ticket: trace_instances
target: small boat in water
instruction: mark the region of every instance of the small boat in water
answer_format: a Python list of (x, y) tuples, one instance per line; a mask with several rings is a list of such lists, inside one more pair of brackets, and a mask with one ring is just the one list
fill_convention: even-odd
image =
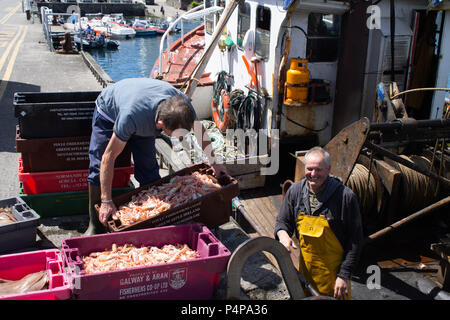
[(158, 32), (157, 30), (148, 26), (147, 21), (136, 18), (131, 26), (131, 28), (135, 30), (136, 34), (136, 36), (156, 36)]
[(117, 40), (113, 40), (109, 38), (102, 33), (97, 35), (94, 31), (93, 33), (82, 33), (80, 39), (80, 34), (74, 34), (74, 42), (79, 50), (82, 44), (83, 49), (104, 49), (113, 50), (118, 49), (120, 44)]
[(104, 26), (108, 28), (112, 35), (112, 39), (130, 39), (135, 37), (136, 36), (136, 32), (134, 29), (127, 26), (123, 24), (123, 20), (119, 19), (121, 18), (117, 16), (108, 15), (104, 15), (101, 20)]

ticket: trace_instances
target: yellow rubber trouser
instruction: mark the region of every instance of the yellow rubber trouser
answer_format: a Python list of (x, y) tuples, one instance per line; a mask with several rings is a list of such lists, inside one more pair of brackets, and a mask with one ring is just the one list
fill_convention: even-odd
[[(305, 215), (302, 211), (298, 216), (297, 221), (297, 228), (299, 235), (300, 248), (301, 252), (299, 264), (299, 270), (304, 277), (321, 295), (334, 296), (334, 288), (338, 270), (342, 260), (343, 252), (342, 246), (331, 229), (324, 215), (316, 216)], [(349, 281), (348, 295), (345, 299), (350, 299), (350, 283)]]

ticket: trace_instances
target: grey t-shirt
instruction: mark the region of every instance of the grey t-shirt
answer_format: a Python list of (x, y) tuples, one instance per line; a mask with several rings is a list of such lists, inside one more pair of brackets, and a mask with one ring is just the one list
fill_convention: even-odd
[(193, 111), (195, 117), (195, 111), (187, 96), (165, 81), (147, 78), (129, 78), (120, 81), (104, 89), (97, 99), (96, 103), (101, 112), (114, 122), (114, 132), (119, 139), (123, 141), (127, 141), (134, 135), (145, 137), (155, 136), (160, 132), (156, 126), (156, 114), (159, 103), (166, 99), (179, 94), (183, 95)]

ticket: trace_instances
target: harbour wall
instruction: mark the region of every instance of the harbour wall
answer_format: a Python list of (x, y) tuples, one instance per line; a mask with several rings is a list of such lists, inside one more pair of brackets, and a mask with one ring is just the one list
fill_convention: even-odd
[(145, 12), (146, 6), (142, 3), (125, 4), (119, 3), (78, 3), (76, 6), (72, 3), (52, 3), (40, 2), (37, 3), (39, 11), (40, 12), (42, 6), (47, 7), (55, 13), (72, 13), (73, 8), (77, 6), (80, 8), (80, 12), (81, 16), (88, 14), (103, 13), (101, 14), (123, 13), (124, 16), (145, 16)]

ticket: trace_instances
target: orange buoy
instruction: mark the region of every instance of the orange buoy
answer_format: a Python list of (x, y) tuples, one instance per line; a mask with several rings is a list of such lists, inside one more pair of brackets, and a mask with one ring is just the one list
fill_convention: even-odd
[(229, 123), (229, 119), (228, 115), (229, 105), (230, 98), (228, 93), (226, 90), (222, 89), (220, 93), (220, 100), (219, 105), (220, 103), (223, 107), (223, 113), (224, 111), (223, 119), (220, 119), (219, 111), (217, 106), (214, 101), (214, 99), (212, 99), (212, 111), (213, 119), (217, 127), (222, 131), (226, 130)]

